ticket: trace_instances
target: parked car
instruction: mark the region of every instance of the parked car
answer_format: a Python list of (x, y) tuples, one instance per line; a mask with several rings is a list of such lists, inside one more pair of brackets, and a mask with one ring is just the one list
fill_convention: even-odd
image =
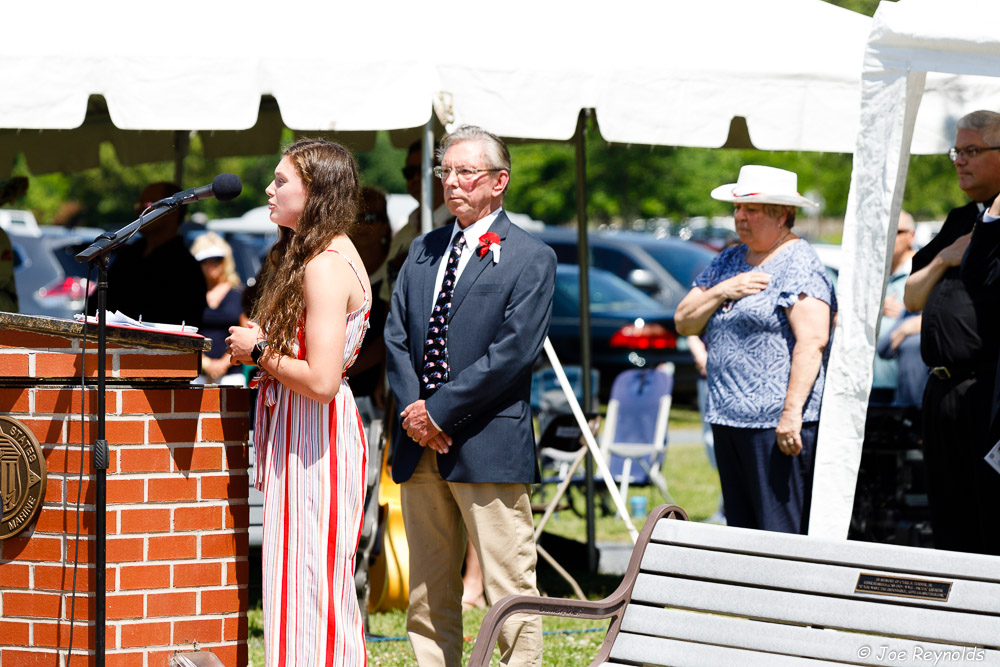
[(40, 236), (42, 233), (42, 229), (38, 224), (32, 212), (27, 210), (0, 208), (0, 227), (9, 233), (18, 233), (25, 236)]
[[(615, 377), (621, 372), (630, 368), (652, 367), (670, 361), (675, 364), (675, 395), (690, 399), (695, 391), (697, 372), (685, 337), (677, 335), (674, 325), (674, 312), (611, 273), (600, 269), (593, 268), (589, 270), (591, 358), (592, 367), (599, 371), (599, 397), (606, 401)], [(552, 320), (548, 336), (562, 364), (580, 364), (580, 334), (579, 266), (558, 264), (556, 274)]]
[(31, 230), (23, 231), (16, 228), (9, 232), (14, 254), (14, 273), (19, 303), (19, 311), (24, 314), (64, 318), (72, 318), (75, 313), (83, 313), (86, 295), (94, 293), (96, 285), (96, 268), (92, 273), (93, 282), (88, 281), (88, 264), (76, 262), (75, 255), (89, 246), (103, 230), (86, 228), (66, 229), (59, 227), (41, 227), (39, 231)]
[[(655, 238), (651, 234), (639, 232), (591, 232), (588, 241), (591, 266), (611, 272), (671, 310), (675, 309), (690, 289), (693, 279), (716, 256), (714, 251), (699, 244), (672, 238)], [(578, 261), (578, 238), (575, 231), (566, 229), (550, 229), (535, 234), (554, 249), (560, 263), (576, 265)]]

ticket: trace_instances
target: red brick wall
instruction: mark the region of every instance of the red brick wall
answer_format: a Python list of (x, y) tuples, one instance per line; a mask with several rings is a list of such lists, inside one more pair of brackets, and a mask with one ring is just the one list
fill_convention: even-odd
[[(0, 377), (24, 377), (42, 379), (71, 380), (80, 376), (83, 359), (82, 340), (42, 333), (4, 329), (0, 333)], [(132, 378), (194, 379), (200, 371), (200, 353), (181, 350), (155, 350), (107, 343), (106, 378), (110, 380)], [(97, 375), (97, 332), (94, 326), (89, 334), (86, 351), (86, 376), (94, 379)]]
[[(232, 667), (247, 664), (248, 506), (247, 389), (184, 386), (172, 388), (109, 388), (106, 392), (106, 435), (111, 448), (107, 482), (106, 656), (108, 666), (162, 667), (175, 649), (189, 649), (194, 641)], [(0, 411), (26, 424), (43, 446), (48, 474), (44, 503), (31, 528), (0, 543), (0, 666), (64, 666), (70, 631), (69, 624), (75, 550), (79, 547), (72, 665), (93, 664), (94, 612), (95, 485), (90, 451), (96, 429), (96, 416), (89, 414), (82, 428), (80, 419), (81, 389), (40, 385), (32, 388), (0, 388)], [(97, 389), (87, 389), (86, 413), (96, 412)], [(78, 493), (81, 499), (80, 541), (75, 540)], [(87, 438), (82, 457), (84, 476), (80, 485), (81, 433)], [(15, 354), (0, 355), (0, 365), (13, 362)]]

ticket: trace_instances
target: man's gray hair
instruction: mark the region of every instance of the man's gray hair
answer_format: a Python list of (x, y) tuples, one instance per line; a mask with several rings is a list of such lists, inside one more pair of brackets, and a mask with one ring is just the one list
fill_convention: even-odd
[(957, 130), (971, 130), (979, 133), (988, 144), (995, 145), (1000, 139), (1000, 113), (986, 110), (977, 110), (966, 115), (959, 120), (956, 127)]
[(441, 139), (437, 155), (439, 163), (450, 146), (467, 141), (474, 141), (482, 144), (484, 155), (489, 168), (506, 170), (509, 174), (511, 170), (510, 154), (504, 142), (496, 135), (477, 126), (469, 125), (462, 125)]

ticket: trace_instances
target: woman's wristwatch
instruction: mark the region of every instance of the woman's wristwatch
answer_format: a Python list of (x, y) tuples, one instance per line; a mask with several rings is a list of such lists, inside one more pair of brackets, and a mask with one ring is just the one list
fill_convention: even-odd
[(268, 341), (265, 339), (257, 342), (252, 349), (250, 355), (252, 361), (254, 365), (259, 366), (259, 362), (262, 355), (268, 345)]

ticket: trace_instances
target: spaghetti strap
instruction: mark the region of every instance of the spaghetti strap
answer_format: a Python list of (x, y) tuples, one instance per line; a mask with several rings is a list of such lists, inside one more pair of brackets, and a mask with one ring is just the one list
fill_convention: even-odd
[(363, 291), (366, 301), (368, 301), (368, 293), (359, 271), (352, 261), (345, 255), (336, 249), (328, 248), (325, 252), (332, 252), (342, 257), (350, 266), (358, 279)]

